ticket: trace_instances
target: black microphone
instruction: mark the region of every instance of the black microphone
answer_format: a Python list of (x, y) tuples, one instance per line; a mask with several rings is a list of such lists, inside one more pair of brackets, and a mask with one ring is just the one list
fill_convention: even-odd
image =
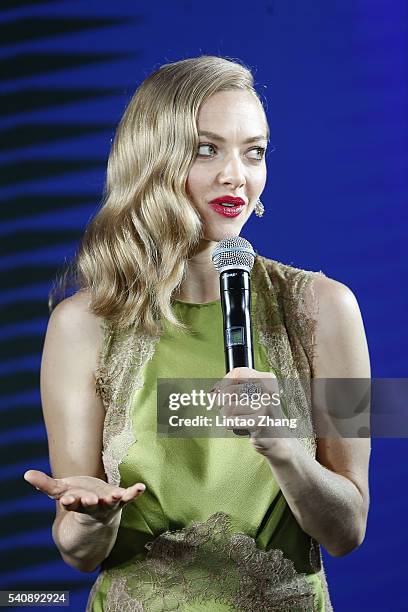
[[(220, 288), (221, 304), (223, 315), (223, 323), (226, 373), (237, 367), (246, 367), (253, 368), (254, 361), (253, 354), (253, 346), (251, 320), (251, 296), (250, 275), (256, 255), (251, 244), (244, 238), (238, 236), (227, 238), (219, 242), (212, 255), (212, 261), (220, 276)], [(240, 429), (233, 429), (234, 435), (249, 436), (248, 430)]]

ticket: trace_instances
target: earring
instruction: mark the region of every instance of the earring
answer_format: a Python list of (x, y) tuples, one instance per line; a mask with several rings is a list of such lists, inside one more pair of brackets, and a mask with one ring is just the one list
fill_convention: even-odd
[(260, 199), (258, 199), (255, 205), (254, 210), (256, 216), (260, 218), (262, 217), (265, 211), (265, 208), (263, 204)]

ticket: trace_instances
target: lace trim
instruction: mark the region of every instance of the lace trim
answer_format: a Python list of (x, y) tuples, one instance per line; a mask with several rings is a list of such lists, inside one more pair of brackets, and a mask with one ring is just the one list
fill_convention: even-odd
[[(310, 377), (314, 351), (317, 307), (312, 287), (312, 281), (318, 273), (301, 270), (258, 256), (255, 261), (253, 277), (256, 284), (258, 297), (254, 312), (260, 342), (265, 348), (270, 366), (274, 370), (284, 390), (290, 392), (285, 398), (291, 416), (298, 418), (304, 428), (305, 436), (301, 441), (312, 456), (316, 455), (316, 442), (312, 418)], [(312, 310), (306, 306), (306, 293), (309, 288), (312, 301)], [(285, 384), (285, 379), (290, 382)]]
[(324, 567), (322, 561), (321, 563), (321, 569), (319, 573), (320, 578), (322, 583), (324, 596), (325, 606), (325, 612), (333, 612), (333, 608), (331, 603), (326, 576)]
[(288, 305), (289, 312), (296, 315), (290, 317), (293, 334), (299, 339), (301, 344), (294, 342), (295, 350), (295, 360), (298, 355), (297, 350), (303, 349), (303, 354), (307, 359), (307, 369), (309, 374), (313, 372), (313, 364), (316, 350), (315, 337), (316, 324), (319, 311), (319, 307), (314, 288), (314, 282), (317, 278), (325, 276), (323, 272), (318, 272), (306, 271), (292, 268), (293, 281), (287, 285), (288, 290), (285, 295)]
[[(292, 415), (304, 422), (307, 433), (314, 432), (312, 413), (311, 380), (315, 350), (315, 334), (318, 311), (318, 306), (313, 285), (316, 278), (324, 275), (323, 273), (302, 270), (258, 256), (254, 266), (254, 280), (256, 284), (258, 297), (254, 314), (257, 325), (259, 340), (266, 350), (269, 364), (275, 371), (280, 383), (290, 392), (286, 400)], [(332, 608), (321, 556), (320, 546), (314, 538), (310, 538), (309, 561), (312, 568), (321, 575), (324, 591), (326, 612), (330, 612)], [(300, 439), (309, 453), (315, 458), (316, 452), (316, 437), (309, 435)], [(284, 379), (290, 380), (289, 387), (284, 385)]]
[(96, 392), (102, 399), (106, 412), (103, 435), (103, 451), (102, 455), (105, 472), (110, 484), (119, 485), (120, 479), (119, 466), (136, 440), (132, 427), (131, 406), (131, 401), (135, 391), (144, 385), (140, 377), (141, 371), (146, 362), (153, 356), (156, 343), (160, 337), (151, 337), (124, 330), (116, 331), (106, 321), (103, 326), (104, 338), (98, 367), (95, 373), (95, 386)]
[(210, 516), (207, 521), (200, 523), (195, 522), (189, 527), (176, 531), (163, 533), (152, 542), (146, 559), (133, 562), (130, 566), (118, 568), (109, 571), (110, 586), (106, 597), (106, 609), (110, 612), (121, 612), (125, 610), (155, 610), (159, 611), (182, 610), (184, 605), (195, 603), (204, 605), (210, 601), (219, 603), (246, 612), (309, 612), (313, 609), (314, 591), (303, 575), (296, 572), (293, 562), (285, 558), (280, 550), (261, 551), (257, 549), (253, 539), (243, 533), (232, 533), (228, 516), (220, 511)]
[(105, 575), (105, 571), (101, 571), (99, 574), (90, 591), (87, 602), (86, 611), (84, 612), (91, 612), (92, 608), (96, 595), (100, 588), (104, 579)]

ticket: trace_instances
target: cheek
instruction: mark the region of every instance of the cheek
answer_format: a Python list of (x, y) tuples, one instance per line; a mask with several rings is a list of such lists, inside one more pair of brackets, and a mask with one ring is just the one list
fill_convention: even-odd
[(262, 168), (253, 178), (253, 185), (256, 191), (262, 191), (265, 186), (267, 177), (266, 172), (266, 167)]
[(190, 195), (194, 196), (198, 194), (201, 188), (202, 184), (202, 176), (201, 178), (200, 173), (196, 168), (192, 168), (189, 173), (186, 185), (187, 191)]

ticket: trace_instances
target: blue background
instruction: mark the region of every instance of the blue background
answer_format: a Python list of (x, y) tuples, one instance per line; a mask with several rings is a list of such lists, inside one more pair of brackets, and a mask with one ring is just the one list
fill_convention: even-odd
[[(39, 393), (39, 366), (48, 315), (47, 296), (58, 268), (73, 254), (85, 226), (100, 204), (107, 158), (114, 129), (135, 88), (154, 69), (167, 62), (206, 53), (238, 58), (253, 69), (258, 90), (266, 100), (274, 151), (268, 157), (268, 182), (262, 198), (267, 211), (263, 219), (252, 218), (243, 232), (260, 253), (298, 267), (322, 271), (352, 288), (360, 303), (370, 349), (373, 377), (407, 377), (407, 297), (408, 89), (408, 6), (404, 0), (283, 1), (231, 2), (209, 0), (202, 4), (186, 0), (141, 2), (100, 0), (48, 2), (3, 0), (0, 29), (2, 94), (1, 104), (0, 354), (0, 477), (1, 589), (58, 588), (71, 591), (71, 610), (83, 609), (94, 575), (81, 574), (62, 563), (50, 537), (55, 503), (30, 488), (21, 478), (26, 468), (49, 469)], [(371, 507), (365, 543), (358, 550), (343, 558), (324, 557), (335, 611), (406, 610), (406, 440), (373, 440), (371, 471)]]

